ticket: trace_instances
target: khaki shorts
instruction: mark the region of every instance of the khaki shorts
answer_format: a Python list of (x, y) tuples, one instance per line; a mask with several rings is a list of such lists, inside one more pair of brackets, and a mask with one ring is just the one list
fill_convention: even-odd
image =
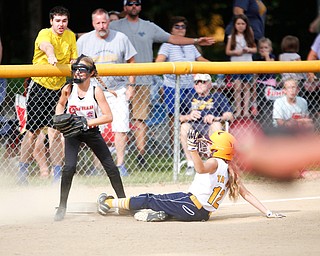
[(150, 110), (150, 86), (148, 85), (142, 85), (140, 86), (135, 86), (135, 90), (136, 90), (135, 94), (132, 99), (131, 102), (132, 119), (137, 120), (144, 120), (148, 119), (148, 117)]

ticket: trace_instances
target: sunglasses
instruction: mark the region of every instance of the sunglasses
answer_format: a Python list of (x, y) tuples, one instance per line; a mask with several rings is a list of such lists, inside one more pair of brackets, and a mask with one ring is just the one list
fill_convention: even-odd
[(89, 73), (91, 72), (91, 68), (87, 66), (83, 65), (72, 65), (72, 69), (71, 67), (72, 72), (74, 72), (74, 73), (78, 71), (78, 72), (83, 73)]
[(180, 30), (185, 29), (186, 29), (186, 25), (174, 25), (173, 27), (176, 29), (182, 29)]
[(136, 5), (134, 6), (139, 6), (142, 4), (138, 2), (130, 2), (125, 5), (127, 6), (131, 6)]
[(200, 84), (204, 84), (208, 82), (209, 81), (201, 80), (195, 80), (195, 84), (202, 83)]

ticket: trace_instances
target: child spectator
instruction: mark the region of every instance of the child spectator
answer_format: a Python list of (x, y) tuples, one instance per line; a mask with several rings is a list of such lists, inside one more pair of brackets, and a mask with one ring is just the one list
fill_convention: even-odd
[[(228, 36), (228, 40), (226, 48), (226, 55), (231, 56), (230, 61), (253, 61), (252, 55), (257, 52), (257, 48), (254, 39), (253, 33), (251, 28), (249, 25), (248, 19), (245, 15), (242, 14), (234, 16), (233, 25), (231, 35)], [(235, 112), (234, 117), (238, 117), (241, 116), (241, 111), (243, 106), (243, 116), (248, 117), (250, 116), (249, 108), (250, 106), (251, 90), (250, 85), (253, 79), (253, 74), (239, 74), (231, 76), (234, 83), (234, 92)]]
[(286, 130), (291, 131), (296, 131), (307, 130), (309, 131), (313, 129), (313, 124), (312, 119), (309, 118), (308, 104), (306, 99), (298, 96), (299, 89), (297, 81), (291, 78), (283, 82), (283, 90), (286, 95), (276, 100), (275, 99), (273, 110), (273, 122), (275, 127), (279, 127)]
[[(301, 61), (301, 56), (298, 54), (299, 50), (299, 40), (296, 36), (287, 35), (282, 39), (281, 46), (282, 53), (279, 56), (279, 61)], [(301, 82), (304, 78), (305, 80), (305, 75), (300, 73), (283, 73), (282, 76), (282, 81), (284, 81), (290, 78), (292, 78), (298, 81), (300, 88), (302, 84)]]
[[(277, 90), (276, 85), (276, 78), (275, 74), (257, 74), (257, 81), (256, 85), (255, 95), (258, 113), (257, 114), (257, 119), (259, 123), (260, 123), (262, 127), (267, 128), (272, 127), (272, 109), (274, 100), (283, 94), (282, 90)], [(258, 55), (254, 60), (261, 61), (275, 61), (276, 57), (272, 52), (273, 50), (272, 45), (272, 41), (268, 38), (262, 37), (258, 42)]]

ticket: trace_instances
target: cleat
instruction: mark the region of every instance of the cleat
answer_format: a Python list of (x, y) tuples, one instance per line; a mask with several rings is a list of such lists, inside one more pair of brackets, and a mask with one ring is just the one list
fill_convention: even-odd
[(110, 208), (106, 203), (105, 205), (105, 201), (108, 199), (114, 199), (114, 197), (113, 196), (109, 196), (105, 193), (103, 193), (99, 195), (97, 202), (98, 206), (97, 204), (97, 209), (98, 213), (102, 215), (106, 215), (109, 212)]
[(56, 213), (54, 217), (54, 221), (62, 221), (64, 219), (66, 212), (66, 208), (64, 207), (57, 207), (57, 209)]
[(186, 176), (190, 176), (194, 175), (195, 171), (194, 167), (190, 166), (188, 166), (185, 173)]
[(158, 222), (165, 221), (168, 217), (168, 215), (163, 211), (157, 211), (159, 212), (153, 211), (140, 211), (136, 213), (135, 212), (134, 218), (139, 221), (150, 222)]

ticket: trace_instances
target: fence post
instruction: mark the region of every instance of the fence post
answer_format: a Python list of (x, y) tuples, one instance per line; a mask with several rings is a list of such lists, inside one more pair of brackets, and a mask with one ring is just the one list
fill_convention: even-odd
[(180, 173), (180, 164), (179, 166), (180, 160), (180, 123), (179, 119), (180, 115), (180, 75), (176, 75), (175, 94), (174, 115), (174, 157), (173, 176), (173, 180), (175, 183), (178, 179), (178, 173)]

